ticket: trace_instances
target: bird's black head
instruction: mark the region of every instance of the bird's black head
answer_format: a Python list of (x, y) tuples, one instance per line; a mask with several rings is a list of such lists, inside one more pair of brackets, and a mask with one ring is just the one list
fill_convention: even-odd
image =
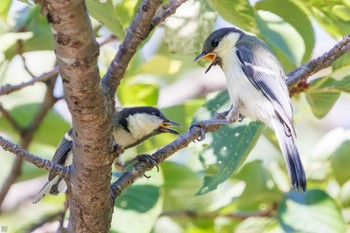
[(150, 134), (154, 135), (162, 133), (166, 133), (179, 134), (178, 132), (168, 127), (175, 126), (179, 126), (179, 124), (168, 119), (165, 116), (158, 108), (146, 106), (141, 106), (139, 107), (124, 108), (119, 112), (120, 116), (119, 118), (122, 123), (121, 123), (126, 130), (133, 134), (134, 138), (142, 137)]
[(206, 73), (209, 71), (212, 66), (219, 65), (221, 66), (221, 60), (216, 51), (222, 40), (226, 36), (231, 33), (236, 33), (239, 35), (244, 34), (242, 33), (244, 32), (237, 28), (231, 27), (225, 27), (227, 28), (222, 28), (215, 31), (210, 34), (205, 41), (203, 45), (202, 52), (201, 54), (196, 57), (195, 61), (197, 61), (203, 59), (209, 60), (211, 63), (210, 65), (205, 72)]

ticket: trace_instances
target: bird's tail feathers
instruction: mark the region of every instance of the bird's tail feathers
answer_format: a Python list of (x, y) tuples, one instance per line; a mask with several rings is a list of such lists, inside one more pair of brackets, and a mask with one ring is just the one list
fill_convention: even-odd
[(41, 200), (46, 194), (50, 193), (51, 188), (59, 181), (59, 176), (56, 176), (55, 178), (50, 181), (46, 182), (46, 183), (34, 198), (32, 202), (34, 204), (35, 204)]
[(281, 123), (280, 119), (276, 119), (273, 124), (279, 144), (285, 159), (287, 166), (289, 175), (291, 180), (291, 184), (294, 189), (305, 191), (306, 187), (306, 178), (305, 173), (299, 154), (298, 150), (295, 144), (293, 135), (285, 131), (285, 124)]

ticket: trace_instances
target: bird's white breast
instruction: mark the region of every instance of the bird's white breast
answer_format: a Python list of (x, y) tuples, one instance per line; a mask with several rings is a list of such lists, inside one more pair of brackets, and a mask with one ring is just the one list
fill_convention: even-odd
[(240, 61), (237, 56), (235, 49), (231, 49), (229, 53), (221, 55), (220, 56), (222, 60), (222, 68), (226, 78), (228, 92), (233, 105), (238, 107), (238, 112), (254, 120), (259, 120), (272, 127), (272, 117), (275, 115), (273, 106), (269, 100), (265, 97), (261, 91), (256, 89), (253, 85), (248, 79), (242, 70)]

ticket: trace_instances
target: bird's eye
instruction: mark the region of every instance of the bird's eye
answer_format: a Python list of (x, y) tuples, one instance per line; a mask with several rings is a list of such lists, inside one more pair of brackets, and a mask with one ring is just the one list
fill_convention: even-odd
[(154, 115), (158, 117), (160, 117), (160, 113), (158, 111), (154, 111), (156, 112), (153, 112), (153, 116)]
[(214, 39), (211, 43), (214, 48), (218, 46), (219, 42), (217, 39)]

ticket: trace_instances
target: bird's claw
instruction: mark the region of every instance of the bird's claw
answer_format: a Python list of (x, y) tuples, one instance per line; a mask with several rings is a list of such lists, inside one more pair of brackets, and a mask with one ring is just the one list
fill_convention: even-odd
[(245, 118), (245, 116), (239, 113), (238, 120), (237, 118), (238, 122), (242, 122)]
[[(200, 129), (200, 136), (194, 140), (200, 141), (202, 141), (206, 138), (205, 133), (206, 135), (205, 124), (200, 122), (196, 122), (194, 123), (190, 126), (190, 130), (195, 127), (199, 127)], [(197, 141), (193, 141), (195, 142)]]
[[(156, 160), (150, 155), (148, 154), (141, 154), (136, 157), (136, 159), (139, 161), (141, 161), (145, 163), (150, 167), (154, 167), (154, 165), (157, 169), (157, 172), (159, 172), (159, 167)], [(151, 178), (151, 176), (148, 176), (145, 174), (142, 175), (146, 178)]]

